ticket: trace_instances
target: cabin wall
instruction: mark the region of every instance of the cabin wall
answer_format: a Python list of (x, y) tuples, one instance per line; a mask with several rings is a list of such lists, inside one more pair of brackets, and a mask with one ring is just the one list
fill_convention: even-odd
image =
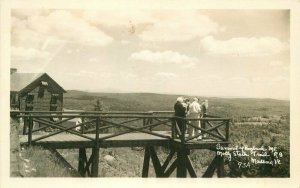
[[(42, 86), (37, 86), (37, 87), (30, 91), (29, 93), (33, 94), (34, 95), (33, 104), (33, 111), (50, 111), (50, 105), (52, 94), (59, 94), (57, 102), (57, 111), (62, 111), (63, 105), (63, 100), (62, 102), (63, 96), (63, 92), (56, 92), (50, 91), (49, 92), (50, 88), (44, 88), (44, 90), (40, 87), (44, 87)], [(26, 99), (27, 95), (26, 94), (21, 96), (20, 99), (20, 110), (25, 110), (26, 104)], [(43, 90), (43, 92), (40, 91)], [(44, 94), (41, 94), (42, 93)]]
[(10, 92), (10, 108), (11, 110), (15, 110), (19, 109), (19, 100), (18, 93), (16, 92)]

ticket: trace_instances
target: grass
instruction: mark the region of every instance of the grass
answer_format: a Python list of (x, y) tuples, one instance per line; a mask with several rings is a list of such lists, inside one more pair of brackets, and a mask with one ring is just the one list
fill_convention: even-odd
[(21, 151), (21, 157), (23, 162), (24, 168), (25, 173), (24, 174), (25, 177), (73, 177), (74, 175), (70, 169), (64, 168), (60, 161), (49, 151), (39, 147), (32, 146), (32, 147), (27, 148), (23, 148)]
[[(134, 150), (130, 148), (109, 148), (105, 149), (100, 147), (99, 177), (141, 177), (143, 161), (144, 150)], [(74, 149), (69, 150), (58, 150), (72, 166), (76, 167), (78, 164), (77, 158), (78, 156), (78, 150)], [(154, 170), (149, 170), (149, 176), (155, 177)], [(167, 154), (160, 151), (160, 156), (165, 158)], [(87, 149), (87, 157), (89, 157), (91, 153), (91, 149)], [(112, 160), (106, 160), (106, 156), (112, 157)], [(152, 169), (152, 164), (150, 164), (150, 169)]]

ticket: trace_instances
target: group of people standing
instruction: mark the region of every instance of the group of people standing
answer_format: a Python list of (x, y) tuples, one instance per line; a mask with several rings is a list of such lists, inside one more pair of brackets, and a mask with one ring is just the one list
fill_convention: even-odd
[[(183, 97), (178, 97), (176, 102), (174, 106), (175, 114), (175, 116), (183, 118), (187, 117), (193, 119), (201, 118), (205, 116), (207, 112), (208, 104), (208, 100), (204, 100), (201, 104), (198, 98), (196, 97), (191, 100), (193, 100), (191, 103), (189, 98), (184, 99)], [(186, 124), (184, 119), (176, 119), (176, 122), (179, 128), (181, 133), (184, 134), (187, 127), (187, 132), (190, 138), (195, 137), (193, 136), (197, 133), (194, 127), (200, 127), (201, 129), (201, 123), (199, 120), (195, 120), (189, 121), (189, 123), (194, 126), (190, 126), (186, 127)], [(198, 140), (202, 139), (202, 135), (197, 138)], [(200, 129), (199, 131), (198, 129), (198, 133), (201, 133)]]

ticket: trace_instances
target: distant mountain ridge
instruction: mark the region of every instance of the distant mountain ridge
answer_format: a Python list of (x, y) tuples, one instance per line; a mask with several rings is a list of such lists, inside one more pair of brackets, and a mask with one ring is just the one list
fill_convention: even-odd
[(265, 98), (246, 97), (230, 96), (204, 96), (196, 95), (178, 94), (171, 94), (165, 93), (167, 94), (161, 93), (142, 92), (123, 92), (105, 91), (106, 92), (98, 91), (90, 91), (72, 90), (67, 90), (67, 92), (71, 92), (73, 94), (80, 94), (97, 96), (98, 95), (100, 96), (109, 94), (114, 95), (123, 95), (121, 94), (130, 95), (156, 95), (177, 96), (177, 97), (181, 96), (189, 98), (194, 97), (198, 97), (204, 99), (240, 99), (243, 100), (241, 99), (249, 100), (247, 99), (254, 100), (270, 100), (285, 101), (289, 101), (289, 99), (283, 99)]
[[(69, 90), (64, 96), (64, 107), (68, 109), (89, 110), (93, 110), (97, 100), (99, 99), (102, 105), (104, 110), (119, 111), (159, 111), (164, 110), (168, 111), (173, 110), (174, 103), (176, 102), (177, 97), (182, 95), (149, 93), (113, 93), (91, 92), (87, 92), (75, 90)], [(270, 99), (241, 98), (230, 98), (208, 97), (200, 97), (200, 102), (207, 98), (209, 102), (209, 113), (225, 117), (245, 117), (281, 115), (285, 115), (289, 114), (289, 110), (290, 102), (286, 100)], [(184, 96), (191, 98), (195, 96)]]

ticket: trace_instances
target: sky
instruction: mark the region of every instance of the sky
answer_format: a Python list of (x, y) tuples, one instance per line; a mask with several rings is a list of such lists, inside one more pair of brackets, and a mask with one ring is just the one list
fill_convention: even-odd
[(241, 97), (289, 99), (290, 46), (289, 21), (290, 14), (288, 10), (172, 10), (110, 10), (44, 9), (13, 9), (11, 15), (11, 67), (17, 68), (19, 72), (46, 72), (60, 84), (63, 88), (68, 90), (72, 89), (96, 92), (142, 92), (195, 95), (200, 96)]

